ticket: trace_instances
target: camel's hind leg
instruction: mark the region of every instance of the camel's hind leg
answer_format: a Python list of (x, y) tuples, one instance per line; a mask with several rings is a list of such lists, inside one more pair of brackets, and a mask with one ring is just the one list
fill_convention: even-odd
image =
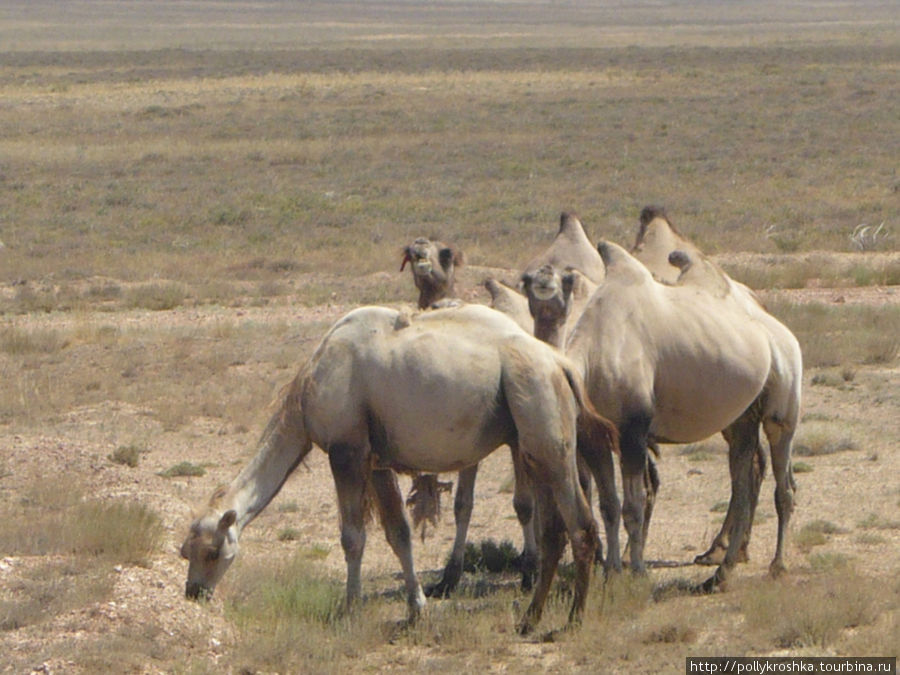
[(348, 609), (361, 600), (361, 561), (366, 542), (365, 521), (367, 502), (365, 453), (361, 448), (347, 444), (335, 444), (328, 448), (329, 461), (336, 489), (339, 509), (341, 533), (341, 542), (347, 567), (346, 602)]
[(650, 422), (649, 416), (635, 415), (627, 419), (620, 428), (621, 465), (623, 489), (623, 505), (622, 516), (629, 539), (628, 546), (632, 571), (636, 573), (645, 573), (644, 548), (645, 518), (647, 514), (647, 488), (653, 485), (649, 478), (648, 433)]
[(769, 440), (773, 473), (775, 480), (775, 504), (778, 521), (776, 549), (773, 559), (770, 564), (770, 573), (774, 576), (778, 576), (786, 570), (783, 559), (785, 539), (790, 519), (793, 509), (793, 494), (795, 487), (792, 470), (791, 458), (792, 444), (795, 426), (791, 423), (787, 424), (770, 419), (766, 419), (763, 423), (764, 430)]
[(415, 573), (412, 553), (410, 528), (396, 474), (390, 470), (374, 470), (372, 474), (372, 483), (378, 504), (379, 512), (388, 543), (401, 563), (406, 589), (409, 621), (414, 621), (425, 607), (425, 596)]
[[(753, 436), (755, 443), (752, 467), (752, 486), (750, 494), (751, 503), (749, 524), (738, 552), (736, 562), (743, 563), (749, 560), (748, 550), (752, 526), (761, 486), (766, 470), (766, 460), (765, 453), (759, 440), (758, 425), (754, 431), (746, 430)], [(735, 500), (732, 486), (732, 491), (727, 513), (719, 532), (714, 538), (708, 550), (695, 557), (694, 563), (704, 565), (720, 565), (729, 546), (730, 536), (734, 523)], [(729, 426), (722, 434), (729, 446), (729, 470), (733, 487), (735, 482), (738, 465), (739, 446), (742, 441), (736, 437), (736, 430)]]
[(521, 574), (521, 589), (527, 591), (532, 589), (538, 565), (538, 548), (535, 529), (535, 501), (534, 490), (532, 486), (517, 445), (513, 443), (510, 447), (514, 471), (514, 488), (513, 505), (523, 533), (523, 549), (518, 561)]

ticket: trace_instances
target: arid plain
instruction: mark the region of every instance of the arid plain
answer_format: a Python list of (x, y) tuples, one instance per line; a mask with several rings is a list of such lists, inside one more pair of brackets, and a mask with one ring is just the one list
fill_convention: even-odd
[[(0, 16), (0, 670), (12, 673), (443, 671), (683, 672), (686, 655), (896, 655), (900, 637), (900, 386), (900, 192), (895, 139), (900, 138), (900, 26), (892, 3), (666, 3), (456, 3), (112, 2), (11, 2)], [(795, 449), (797, 491), (784, 579), (765, 576), (776, 534), (771, 476), (764, 482), (749, 555), (727, 592), (700, 598), (677, 590), (711, 572), (688, 564), (717, 531), (728, 496), (728, 464), (722, 439), (661, 449), (661, 487), (646, 554), (655, 564), (646, 578), (595, 579), (583, 627), (549, 642), (515, 635), (515, 620), (527, 601), (511, 573), (469, 572), (457, 597), (433, 601), (420, 624), (404, 630), (399, 566), (377, 527), (371, 527), (363, 564), (365, 604), (350, 618), (334, 611), (345, 573), (333, 487), (325, 454), (315, 451), (242, 538), (242, 554), (210, 603), (184, 600), (185, 564), (176, 553), (195, 509), (247, 461), (278, 396), (333, 321), (361, 303), (400, 305), (415, 298), (410, 278), (399, 272), (402, 246), (421, 234), (455, 242), (468, 257), (457, 286), (463, 300), (487, 303), (484, 277), (516, 282), (518, 269), (551, 242), (561, 210), (577, 211), (591, 239), (632, 243), (641, 206), (664, 203), (676, 224), (735, 277), (751, 285), (800, 339), (805, 361), (803, 417)], [(470, 542), (519, 542), (508, 452), (492, 454), (479, 473)], [(428, 581), (441, 569), (454, 535), (450, 501), (439, 524), (414, 542), (417, 568)], [(562, 626), (568, 602), (563, 584), (541, 626)]]

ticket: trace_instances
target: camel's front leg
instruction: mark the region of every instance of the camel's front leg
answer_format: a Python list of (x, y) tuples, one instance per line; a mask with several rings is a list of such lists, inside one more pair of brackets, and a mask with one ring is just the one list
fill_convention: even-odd
[(607, 448), (588, 444), (588, 435), (579, 435), (578, 456), (587, 464), (597, 484), (599, 505), (607, 543), (607, 552), (603, 567), (607, 574), (611, 572), (620, 572), (622, 568), (619, 540), (619, 531), (621, 516), (621, 505), (616, 488), (614, 460), (612, 452)]
[(427, 587), (425, 592), (428, 597), (448, 597), (456, 588), (462, 575), (467, 534), (473, 508), (475, 482), (479, 466), (476, 464), (459, 471), (454, 502), (454, 512), (456, 531), (454, 542), (450, 557), (446, 564), (440, 581)]
[[(757, 430), (756, 447), (752, 469), (752, 478), (750, 523), (746, 531), (738, 553), (736, 561), (740, 563), (747, 562), (749, 558), (748, 548), (755, 511), (762, 482), (765, 476), (766, 468), (766, 460), (764, 450), (759, 442)], [(729, 546), (730, 536), (733, 526), (735, 515), (735, 503), (733, 487), (726, 516), (719, 532), (714, 538), (708, 550), (694, 558), (694, 563), (702, 565), (719, 565), (724, 559), (725, 553)], [(732, 486), (736, 483), (737, 455), (734, 432), (730, 427), (721, 433), (729, 446), (729, 468)]]
[(730, 427), (733, 435), (731, 448), (729, 453), (732, 473), (732, 494), (731, 507), (733, 515), (733, 521), (730, 529), (728, 546), (723, 560), (714, 574), (701, 585), (699, 591), (711, 592), (723, 587), (730, 573), (738, 561), (741, 549), (749, 530), (752, 515), (753, 491), (753, 469), (758, 443), (758, 416), (753, 409), (749, 410)]
[(387, 540), (392, 549), (400, 561), (403, 573), (407, 595), (408, 617), (410, 622), (415, 621), (425, 606), (425, 596), (415, 573), (412, 554), (410, 528), (404, 507), (402, 496), (394, 471), (388, 470), (375, 470), (372, 475), (372, 482)]
[(348, 609), (361, 600), (361, 562), (366, 540), (365, 521), (366, 470), (363, 450), (357, 446), (341, 443), (332, 445), (328, 450), (329, 461), (336, 488), (340, 516), (341, 532), (341, 544), (344, 552), (347, 569), (346, 602)]

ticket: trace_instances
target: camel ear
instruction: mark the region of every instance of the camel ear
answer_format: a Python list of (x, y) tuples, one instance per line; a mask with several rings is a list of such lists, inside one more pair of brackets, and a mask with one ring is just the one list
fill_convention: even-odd
[(528, 294), (532, 285), (533, 281), (533, 274), (527, 272), (522, 274), (521, 281), (522, 287), (526, 294)]
[(682, 270), (686, 269), (691, 264), (691, 260), (689, 256), (685, 251), (679, 250), (674, 250), (669, 254), (668, 259), (669, 264)]
[(451, 265), (460, 266), (463, 264), (463, 258), (462, 253), (453, 247), (449, 246), (441, 249), (438, 254), (438, 258), (441, 266), (444, 270), (448, 270)]
[(218, 529), (223, 532), (228, 530), (236, 521), (236, 511), (232, 509), (225, 512), (221, 518), (218, 524)]

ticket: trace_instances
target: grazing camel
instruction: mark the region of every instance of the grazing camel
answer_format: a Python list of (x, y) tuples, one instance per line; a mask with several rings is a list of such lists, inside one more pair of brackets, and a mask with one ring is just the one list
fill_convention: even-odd
[(656, 281), (647, 268), (622, 248), (607, 241), (597, 247), (606, 265), (606, 280), (595, 292), (567, 340), (566, 353), (583, 375), (590, 400), (600, 412), (615, 423), (620, 433), (622, 478), (624, 495), (623, 515), (629, 538), (631, 568), (644, 571), (643, 548), (647, 454), (649, 442), (692, 443), (723, 430), (730, 443), (730, 466), (732, 474), (731, 523), (725, 555), (714, 575), (700, 587), (710, 591), (724, 582), (738, 558), (749, 525), (752, 506), (752, 468), (761, 423), (769, 440), (776, 483), (775, 500), (778, 522), (777, 548), (769, 569), (774, 575), (782, 571), (784, 540), (792, 508), (791, 443), (799, 417), (801, 356), (796, 342), (781, 345), (766, 322), (748, 314), (746, 297), (713, 292), (705, 285), (665, 285)]
[(235, 557), (241, 531), (268, 504), (315, 443), (327, 453), (335, 483), (341, 522), (341, 542), (347, 564), (346, 600), (349, 607), (361, 598), (361, 561), (366, 539), (365, 513), (370, 497), (376, 506), (388, 540), (403, 568), (409, 620), (417, 618), (426, 602), (414, 570), (410, 531), (394, 471), (448, 472), (476, 464), (501, 444), (509, 444), (534, 480), (541, 567), (532, 600), (517, 628), (527, 634), (538, 623), (568, 533), (577, 570), (569, 622), (578, 622), (585, 603), (596, 541), (596, 525), (577, 481), (576, 448), (588, 458), (616, 450), (615, 428), (594, 411), (570, 362), (557, 351), (533, 338), (507, 317), (485, 306), (467, 305), (410, 316), (388, 308), (365, 307), (352, 311), (334, 324), (290, 386), (280, 408), (267, 425), (256, 455), (227, 487), (216, 491), (205, 513), (193, 523), (180, 551), (189, 561), (186, 595), (193, 598), (210, 594)]
[(404, 255), (400, 270), (402, 271), (409, 261), (414, 282), (419, 292), (418, 305), (419, 309), (426, 309), (442, 299), (455, 297), (455, 269), (463, 265), (464, 261), (462, 253), (453, 246), (421, 237), (403, 249)]
[[(681, 285), (697, 285), (720, 297), (728, 296), (741, 305), (756, 324), (762, 326), (768, 333), (772, 350), (786, 379), (784, 389), (793, 400), (792, 407), (798, 411), (800, 406), (802, 371), (802, 357), (798, 343), (791, 331), (769, 313), (755, 292), (745, 285), (734, 280), (677, 231), (662, 207), (648, 206), (641, 211), (640, 226), (633, 252), (657, 277)], [(734, 520), (735, 500), (734, 496), (735, 456), (731, 451), (729, 462), (732, 475), (732, 496), (726, 516), (709, 549), (695, 558), (697, 564), (718, 565), (723, 561)], [(753, 518), (766, 468), (765, 453), (757, 435), (752, 465), (750, 496), (750, 519), (736, 558), (738, 563), (749, 560), (748, 550)], [(731, 450), (734, 441), (726, 428), (723, 435)], [(793, 488), (793, 475), (789, 473), (789, 479)]]

